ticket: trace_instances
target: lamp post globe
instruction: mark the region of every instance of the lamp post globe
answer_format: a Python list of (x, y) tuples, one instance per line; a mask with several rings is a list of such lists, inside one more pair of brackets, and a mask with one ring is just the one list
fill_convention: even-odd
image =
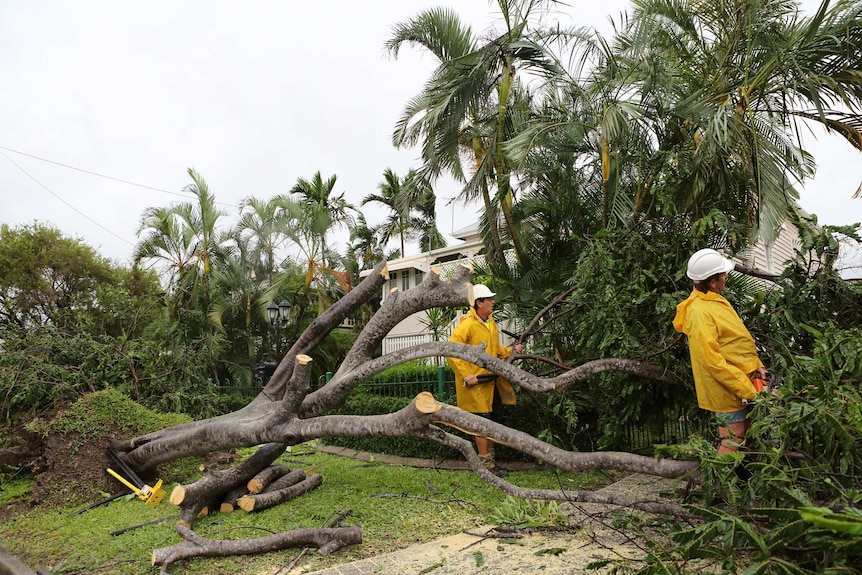
[(278, 319), (279, 313), (279, 306), (272, 302), (266, 307), (266, 309), (270, 323), (274, 325)]
[(282, 322), (286, 323), (289, 318), (291, 309), (291, 304), (286, 300), (282, 300), (278, 305), (279, 317)]

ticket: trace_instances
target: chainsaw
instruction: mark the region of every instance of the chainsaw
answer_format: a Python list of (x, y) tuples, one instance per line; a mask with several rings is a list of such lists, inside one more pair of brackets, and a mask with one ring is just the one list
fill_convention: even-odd
[(117, 452), (113, 448), (107, 447), (106, 453), (116, 467), (121, 470), (126, 477), (122, 476), (111, 468), (106, 468), (107, 472), (127, 487), (141, 500), (148, 504), (158, 504), (164, 497), (167, 493), (162, 487), (163, 481), (160, 479), (151, 487), (145, 484), (135, 472), (122, 460)]
[(772, 373), (767, 373), (765, 378), (754, 377), (750, 379), (754, 387), (756, 392), (773, 392), (779, 385), (777, 376)]

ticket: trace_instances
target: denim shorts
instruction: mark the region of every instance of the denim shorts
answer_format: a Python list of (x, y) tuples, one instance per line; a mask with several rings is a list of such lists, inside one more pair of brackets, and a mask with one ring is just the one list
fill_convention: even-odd
[(731, 412), (715, 412), (715, 416), (720, 425), (724, 426), (735, 423), (740, 423), (746, 420), (751, 407), (744, 407), (743, 409)]

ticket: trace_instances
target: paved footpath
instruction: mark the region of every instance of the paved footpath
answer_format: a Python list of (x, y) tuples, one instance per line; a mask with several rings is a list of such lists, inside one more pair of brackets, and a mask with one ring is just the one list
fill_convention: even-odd
[[(480, 537), (491, 527), (475, 529), (469, 533), (460, 533), (379, 556), (344, 564), (313, 572), (304, 571), (300, 565), (288, 575), (489, 575), (530, 574), (557, 575), (581, 573), (587, 564), (600, 559), (622, 559), (643, 557), (644, 551), (621, 531), (610, 527), (595, 516), (608, 508), (592, 504), (576, 504), (569, 511), (571, 524), (580, 527), (575, 533), (541, 533), (528, 535), (518, 540)], [(599, 491), (635, 495), (645, 499), (663, 499), (659, 494), (670, 493), (679, 483), (672, 480), (640, 475), (632, 475)]]

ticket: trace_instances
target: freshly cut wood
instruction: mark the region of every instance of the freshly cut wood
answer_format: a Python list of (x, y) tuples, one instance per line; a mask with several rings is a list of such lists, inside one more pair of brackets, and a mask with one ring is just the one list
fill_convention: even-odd
[(300, 482), (285, 488), (253, 495), (248, 495), (239, 499), (237, 503), (239, 507), (248, 512), (259, 511), (265, 509), (292, 499), (304, 494), (318, 487), (322, 484), (322, 477), (319, 473), (307, 477)]
[(262, 493), (277, 491), (296, 484), (306, 479), (307, 475), (302, 469), (298, 469), (290, 471), (263, 489)]
[(239, 498), (249, 493), (246, 486), (242, 485), (235, 488), (227, 492), (224, 497), (219, 509), (221, 513), (229, 513), (234, 511), (237, 507), (236, 503)]
[(268, 485), (280, 477), (290, 472), (290, 468), (284, 465), (279, 464), (275, 464), (264, 469), (248, 482), (246, 487), (249, 493), (253, 494), (260, 493)]
[(171, 504), (178, 506), (185, 500), (186, 492), (186, 488), (182, 485), (177, 485), (172, 491), (169, 497), (169, 500)]
[(169, 499), (171, 503), (178, 506), (189, 500), (211, 499), (215, 494), (224, 493), (240, 485), (244, 484), (259, 472), (273, 463), (286, 449), (285, 444), (271, 443), (262, 447), (253, 455), (235, 467), (222, 471), (211, 473), (192, 483), (185, 486), (179, 485), (173, 490)]
[(415, 405), (418, 412), (425, 414), (435, 413), (440, 410), (441, 406), (434, 398), (432, 394), (428, 392), (420, 392), (415, 399)]

